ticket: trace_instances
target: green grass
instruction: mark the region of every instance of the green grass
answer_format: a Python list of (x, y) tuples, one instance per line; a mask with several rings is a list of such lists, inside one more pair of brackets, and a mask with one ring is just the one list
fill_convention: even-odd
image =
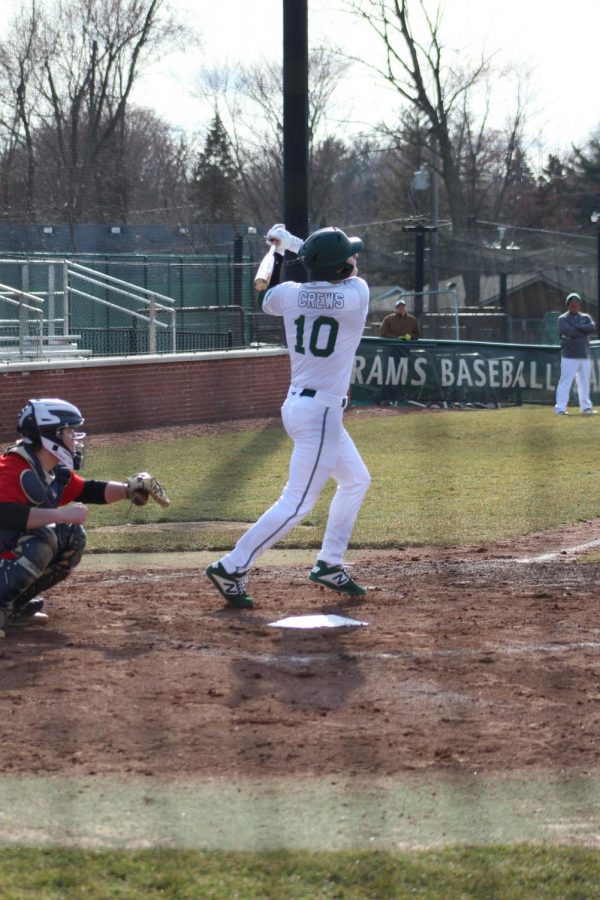
[(0, 894), (4, 900), (23, 900), (34, 896), (46, 900), (88, 900), (172, 898), (241, 898), (245, 900), (283, 900), (325, 898), (382, 898), (407, 898), (457, 900), (480, 898), (487, 900), (520, 900), (548, 898), (589, 900), (600, 895), (600, 857), (596, 851), (579, 848), (556, 848), (552, 850), (533, 846), (474, 848), (404, 853), (362, 852), (322, 853), (275, 852), (260, 854), (151, 850), (127, 852), (102, 852), (67, 850), (3, 850), (0, 862)]
[[(485, 542), (506, 538), (596, 516), (597, 447), (599, 436), (597, 421), (574, 415), (567, 419), (554, 416), (549, 408), (528, 406), (498, 410), (450, 411), (370, 418), (359, 414), (348, 419), (347, 426), (374, 478), (353, 533), (351, 547), (358, 548)], [(168, 442), (147, 442), (122, 449), (90, 450), (85, 473), (88, 477), (121, 478), (141, 469), (151, 470), (168, 488), (173, 503), (166, 511), (153, 504), (139, 510), (125, 503), (94, 508), (88, 521), (90, 531), (89, 550), (227, 550), (244, 529), (212, 527), (197, 533), (185, 527), (168, 533), (114, 534), (95, 532), (94, 527), (114, 524), (162, 522), (252, 522), (278, 497), (286, 481), (291, 443), (280, 426), (240, 433), (190, 437)], [(303, 548), (319, 547), (334, 486), (330, 481), (311, 514), (280, 545)]]

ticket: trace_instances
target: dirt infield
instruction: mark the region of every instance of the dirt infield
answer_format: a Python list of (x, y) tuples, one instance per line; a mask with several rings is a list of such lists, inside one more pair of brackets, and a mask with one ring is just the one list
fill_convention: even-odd
[[(370, 588), (364, 602), (350, 602), (307, 581), (312, 551), (270, 551), (252, 573), (248, 588), (258, 603), (251, 613), (228, 612), (202, 573), (213, 554), (118, 555), (86, 555), (80, 568), (62, 585), (48, 592), (48, 626), (11, 630), (0, 644), (1, 721), (0, 845), (13, 842), (132, 846), (170, 845), (243, 849), (283, 847), (396, 847), (520, 840), (569, 841), (600, 847), (600, 630), (597, 601), (599, 565), (578, 562), (587, 543), (600, 540), (600, 519), (489, 546), (351, 552), (354, 576)], [(305, 632), (269, 627), (279, 617), (322, 612), (338, 613), (368, 622), (365, 628)], [(228, 429), (232, 426), (201, 425), (162, 432), (92, 436), (91, 445), (119, 445)], [(353, 415), (392, 415), (388, 409), (350, 411)], [(238, 430), (277, 422), (236, 422)]]
[[(600, 758), (600, 628), (598, 620), (598, 565), (581, 565), (570, 549), (600, 536), (598, 521), (491, 547), (355, 553), (354, 576), (370, 590), (364, 602), (349, 602), (307, 581), (308, 564), (262, 565), (253, 572), (249, 588), (258, 603), (254, 612), (228, 613), (204, 576), (190, 568), (145, 568), (121, 572), (76, 571), (67, 583), (48, 592), (49, 624), (44, 628), (13, 629), (0, 644), (2, 775), (209, 777), (289, 777), (368, 778), (422, 774), (432, 779), (465, 774), (525, 773), (583, 775), (597, 771)], [(369, 622), (366, 628), (306, 632), (268, 627), (278, 617), (320, 612), (336, 612)], [(535, 559), (552, 550), (558, 555)]]

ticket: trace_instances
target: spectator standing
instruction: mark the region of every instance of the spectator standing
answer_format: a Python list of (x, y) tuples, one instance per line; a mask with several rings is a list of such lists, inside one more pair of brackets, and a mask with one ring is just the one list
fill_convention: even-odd
[(386, 338), (397, 338), (409, 341), (418, 339), (420, 335), (418, 321), (414, 316), (408, 313), (405, 300), (401, 298), (395, 303), (395, 312), (386, 316), (381, 323), (380, 328), (380, 336)]
[(556, 392), (556, 400), (554, 409), (555, 415), (568, 415), (567, 409), (572, 383), (576, 382), (581, 414), (589, 416), (598, 414), (593, 410), (590, 395), (590, 370), (591, 364), (590, 335), (595, 331), (595, 323), (589, 315), (581, 312), (581, 296), (573, 292), (568, 294), (565, 301), (567, 309), (558, 319), (558, 325), (561, 348), (561, 370)]

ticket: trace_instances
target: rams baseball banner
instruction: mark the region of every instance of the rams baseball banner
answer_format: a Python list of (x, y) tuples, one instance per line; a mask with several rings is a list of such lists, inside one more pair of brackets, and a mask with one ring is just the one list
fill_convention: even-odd
[[(416, 342), (366, 337), (361, 341), (355, 359), (352, 381), (352, 403), (402, 402), (447, 403), (519, 404), (523, 403), (554, 404), (556, 387), (560, 373), (560, 347), (448, 341), (420, 340)], [(592, 344), (591, 398), (594, 405), (600, 404), (600, 341)]]

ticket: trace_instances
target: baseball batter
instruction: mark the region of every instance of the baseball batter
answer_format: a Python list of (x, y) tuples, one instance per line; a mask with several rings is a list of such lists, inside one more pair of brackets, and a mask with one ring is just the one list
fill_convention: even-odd
[[(357, 276), (357, 257), (363, 241), (331, 226), (316, 231), (304, 242), (290, 234), (283, 225), (276, 225), (267, 233), (267, 240), (275, 246), (273, 273), (263, 301), (263, 311), (283, 318), (291, 364), (291, 385), (282, 408), (282, 424), (294, 443), (287, 483), (281, 496), (241, 538), (232, 551), (206, 569), (207, 576), (232, 609), (253, 609), (253, 600), (246, 592), (246, 574), (262, 554), (283, 537), (310, 512), (328, 479), (333, 476), (338, 486), (330, 507), (322, 546), (315, 564), (308, 577), (312, 582), (355, 597), (364, 595), (367, 591), (352, 579), (344, 567), (344, 556), (355, 520), (370, 482), (369, 473), (342, 422), (356, 349), (363, 335), (370, 294), (366, 282)], [(298, 254), (309, 274), (308, 283), (278, 282), (285, 250)]]
[(83, 526), (88, 514), (87, 504), (103, 504), (129, 499), (136, 505), (143, 505), (151, 495), (163, 507), (170, 502), (162, 486), (148, 473), (138, 473), (126, 482), (86, 480), (73, 471), (81, 467), (85, 433), (76, 430), (85, 422), (77, 406), (58, 398), (30, 399), (19, 414), (17, 429), (21, 438), (0, 456), (0, 637), (5, 637), (5, 628), (29, 622), (43, 625), (48, 619), (40, 593), (65, 579), (80, 561), (85, 547), (86, 535)]

